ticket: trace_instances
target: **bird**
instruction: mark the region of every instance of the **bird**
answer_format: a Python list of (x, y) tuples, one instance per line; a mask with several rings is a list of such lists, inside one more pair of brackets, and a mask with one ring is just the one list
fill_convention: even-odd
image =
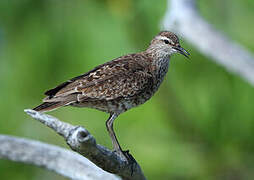
[(106, 122), (106, 127), (112, 142), (114, 152), (120, 155), (126, 156), (127, 151), (123, 151), (119, 143), (113, 128), (114, 120), (121, 114), (132, 108), (143, 104), (153, 96), (161, 84), (169, 68), (170, 57), (175, 53), (179, 53), (188, 58), (190, 54), (185, 49), (181, 47), (178, 36), (172, 32), (168, 31), (161, 31), (152, 39), (147, 49), (140, 52), (122, 56), (100, 65), (88, 72), (73, 78), (45, 92), (46, 97), (43, 99), (43, 103), (33, 109), (34, 110), (40, 112), (48, 112), (64, 106), (68, 106), (92, 108), (108, 113), (109, 117)]

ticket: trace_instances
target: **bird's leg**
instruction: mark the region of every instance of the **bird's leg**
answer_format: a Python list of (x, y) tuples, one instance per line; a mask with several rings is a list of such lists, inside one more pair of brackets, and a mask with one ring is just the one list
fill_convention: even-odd
[(114, 132), (113, 125), (114, 120), (119, 116), (116, 114), (111, 114), (109, 118), (106, 122), (106, 126), (112, 141), (113, 147), (115, 152), (116, 151), (117, 153), (121, 152), (121, 153), (123, 152), (119, 143)]
[(135, 164), (136, 164), (136, 162), (132, 155), (129, 152), (129, 150), (125, 151), (123, 151), (118, 141), (114, 132), (113, 125), (114, 120), (119, 116), (116, 114), (111, 114), (109, 118), (106, 122), (106, 126), (112, 141), (113, 147), (115, 152), (122, 157), (124, 157), (128, 162), (129, 163), (130, 163), (132, 169), (133, 169)]

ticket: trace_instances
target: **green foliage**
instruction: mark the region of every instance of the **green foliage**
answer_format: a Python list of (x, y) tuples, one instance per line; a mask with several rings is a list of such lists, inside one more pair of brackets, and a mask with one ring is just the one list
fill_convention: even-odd
[[(124, 0), (120, 1), (114, 0), (36, 0), (0, 0), (0, 112), (0, 133), (14, 135), (38, 140), (66, 147), (62, 139), (53, 132), (29, 117), (22, 110), (26, 108), (31, 108), (39, 104), (45, 90), (53, 87), (59, 83), (89, 70), (95, 66), (118, 56), (143, 50), (148, 44), (152, 37), (159, 32), (159, 25), (166, 9), (166, 1), (156, 0)], [(191, 52), (191, 62), (186, 62), (182, 56), (175, 55), (172, 60), (167, 77), (159, 91), (149, 102), (120, 116), (115, 123), (116, 132), (123, 147), (128, 148), (141, 165), (148, 179), (210, 180), (239, 179), (249, 180), (254, 178), (254, 141), (254, 92), (251, 86), (235, 75), (229, 73), (224, 69), (200, 54), (189, 44), (182, 42), (183, 46)], [(241, 43), (251, 50), (254, 49), (253, 23), (254, 13), (254, 2), (250, 0), (240, 1), (218, 0), (212, 1), (204, 0), (199, 3), (201, 13), (210, 22), (230, 37)], [(62, 120), (85, 126), (96, 138), (98, 143), (111, 148), (110, 140), (104, 124), (109, 115), (95, 110), (68, 107), (49, 113)], [(42, 169), (5, 160), (0, 160), (0, 179), (62, 179), (66, 179)]]

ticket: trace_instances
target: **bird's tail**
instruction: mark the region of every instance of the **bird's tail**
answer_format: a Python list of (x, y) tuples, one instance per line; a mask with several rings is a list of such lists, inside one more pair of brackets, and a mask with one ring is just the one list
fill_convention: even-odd
[(67, 104), (67, 102), (63, 102), (59, 101), (61, 102), (45, 102), (34, 108), (32, 109), (39, 112), (45, 112), (54, 110), (58, 108)]

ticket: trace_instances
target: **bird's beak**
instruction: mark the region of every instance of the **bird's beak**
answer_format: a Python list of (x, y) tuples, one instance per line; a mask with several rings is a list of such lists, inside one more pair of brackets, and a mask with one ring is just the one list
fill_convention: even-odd
[(188, 58), (189, 58), (190, 53), (189, 53), (183, 48), (179, 46), (180, 47), (172, 47), (179, 52), (181, 54)]

